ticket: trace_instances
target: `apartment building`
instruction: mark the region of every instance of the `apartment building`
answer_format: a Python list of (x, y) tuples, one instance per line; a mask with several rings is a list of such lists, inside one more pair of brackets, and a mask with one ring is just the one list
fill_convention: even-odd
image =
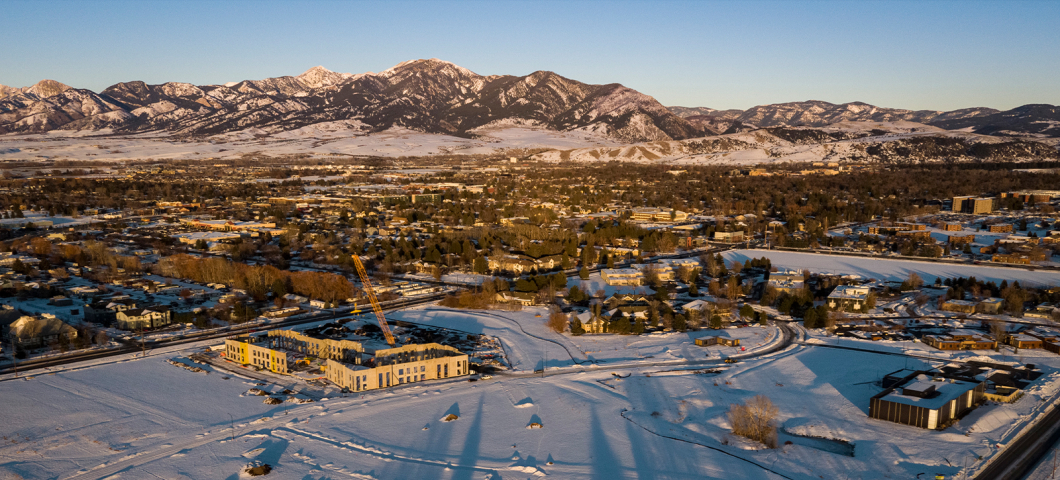
[(356, 392), (404, 384), (469, 375), (469, 357), (455, 348), (434, 343), (399, 346), (394, 348), (378, 350), (373, 359), (366, 361), (361, 365), (353, 365), (330, 359), (326, 361), (325, 375), (328, 380), (345, 389)]
[(619, 269), (600, 269), (601, 277), (608, 285), (615, 286), (638, 286), (644, 284), (644, 274), (639, 270), (635, 268), (623, 268)]
[(995, 206), (994, 198), (990, 197), (983, 197), (962, 196), (953, 198), (952, 209), (953, 212), (976, 214), (990, 213), (994, 210)]

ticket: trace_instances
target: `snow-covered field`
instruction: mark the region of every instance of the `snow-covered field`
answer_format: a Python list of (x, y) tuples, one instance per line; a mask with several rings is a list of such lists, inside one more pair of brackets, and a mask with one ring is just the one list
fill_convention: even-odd
[[(439, 479), (559, 478), (730, 478), (734, 479), (913, 478), (920, 472), (953, 474), (1005, 436), (1011, 424), (1039, 404), (1035, 391), (1013, 406), (984, 406), (955, 426), (939, 433), (866, 418), (868, 399), (880, 389), (870, 383), (889, 371), (925, 366), (922, 360), (804, 345), (730, 365), (681, 367), (650, 363), (703, 355), (703, 348), (682, 353), (691, 333), (634, 338), (618, 336), (561, 336), (544, 329), (545, 309), (528, 309), (518, 312), (463, 312), (431, 306), (388, 315), (393, 318), (490, 334), (501, 338), (516, 374), (498, 374), (491, 380), (430, 382), (343, 398), (335, 390), (312, 387), (291, 379), (265, 385), (206, 366), (207, 373), (193, 373), (165, 362), (171, 358), (186, 359), (193, 349), (36, 374), (31, 380), (1, 378), (0, 478), (242, 478), (238, 471), (251, 460), (272, 464), (274, 478)], [(757, 394), (768, 395), (780, 409), (781, 442), (792, 441), (775, 450), (759, 449), (730, 436), (726, 415), (729, 405)], [(286, 388), (304, 391), (318, 402), (270, 406), (246, 391), (254, 386), (274, 393)], [(722, 334), (742, 335), (749, 347), (775, 328), (726, 329)], [(809, 439), (806, 434), (853, 443), (853, 457), (841, 443)], [(549, 376), (531, 375), (546, 357)], [(440, 420), (451, 412), (460, 418), (449, 423)], [(1055, 394), (1056, 374), (1047, 380)], [(606, 361), (597, 368), (588, 360)]]
[(59, 131), (30, 135), (0, 135), (0, 160), (42, 160), (46, 159), (99, 160), (236, 158), (249, 153), (266, 152), (270, 155), (306, 154), (318, 156), (339, 155), (403, 156), (424, 156), (442, 154), (488, 154), (511, 149), (550, 148), (574, 148), (617, 145), (614, 141), (605, 137), (585, 132), (558, 132), (526, 126), (509, 126), (485, 129), (474, 139), (424, 133), (398, 128), (366, 135), (356, 126), (341, 121), (317, 124), (290, 131), (274, 133), (253, 129), (196, 140), (183, 141), (157, 135), (103, 136), (69, 135)]
[(910, 272), (916, 272), (926, 283), (932, 283), (937, 278), (975, 277), (980, 280), (1000, 282), (1006, 280), (1010, 282), (1017, 281), (1026, 287), (1056, 286), (1060, 285), (1060, 273), (1053, 271), (1032, 271), (1027, 269), (984, 265), (958, 265), (934, 262), (880, 258), (752, 249), (728, 251), (722, 254), (726, 260), (745, 262), (751, 258), (768, 257), (777, 268), (805, 269), (815, 273), (846, 274), (853, 274), (868, 278), (891, 281), (901, 281), (908, 278)]

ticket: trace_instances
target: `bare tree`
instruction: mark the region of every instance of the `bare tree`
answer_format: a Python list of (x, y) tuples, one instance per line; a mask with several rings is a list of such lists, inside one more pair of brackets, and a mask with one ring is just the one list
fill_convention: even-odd
[(999, 351), (1002, 344), (1004, 344), (1008, 336), (1007, 324), (999, 320), (992, 320), (989, 324), (990, 331), (997, 343), (996, 351)]
[(775, 419), (779, 412), (778, 408), (773, 404), (769, 398), (763, 395), (757, 395), (741, 404), (732, 404), (728, 413), (728, 417), (733, 434), (741, 436), (760, 442), (770, 448), (776, 448), (777, 437)]
[(729, 277), (727, 283), (726, 292), (726, 296), (730, 302), (735, 302), (736, 300), (742, 292), (740, 288), (739, 279), (737, 275), (733, 275)]
[(549, 329), (557, 333), (562, 333), (567, 327), (568, 318), (559, 308), (554, 308), (550, 313), (547, 323)]
[(646, 283), (651, 286), (656, 288), (662, 283), (659, 272), (659, 267), (654, 264), (648, 264), (642, 271)]

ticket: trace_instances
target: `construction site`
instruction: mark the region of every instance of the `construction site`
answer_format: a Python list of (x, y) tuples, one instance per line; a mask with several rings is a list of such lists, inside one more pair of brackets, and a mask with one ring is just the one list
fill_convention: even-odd
[(359, 260), (354, 257), (365, 295), (372, 306), (375, 324), (360, 316), (327, 323), (301, 331), (289, 330), (271, 330), (261, 334), (245, 335), (226, 339), (221, 355), (225, 360), (247, 367), (283, 375), (291, 375), (310, 381), (325, 379), (346, 391), (356, 392), (411, 383), (471, 375), (471, 356), (480, 354), (475, 363), (482, 366), (483, 358), (495, 365), (502, 365), (496, 358), (504, 356), (498, 340), (488, 337), (402, 322), (391, 328), (375, 295), (372, 284)]

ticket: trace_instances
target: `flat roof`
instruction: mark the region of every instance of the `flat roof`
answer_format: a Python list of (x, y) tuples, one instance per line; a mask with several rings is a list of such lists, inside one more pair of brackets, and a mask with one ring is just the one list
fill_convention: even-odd
[(895, 388), (892, 392), (881, 398), (887, 401), (936, 410), (940, 409), (950, 401), (958, 398), (965, 393), (976, 388), (977, 384), (963, 381), (946, 379), (942, 381), (936, 381), (927, 375), (919, 375), (909, 384), (911, 388), (922, 388), (928, 385), (934, 385), (937, 395), (930, 398), (924, 398), (899, 394), (900, 387)]

